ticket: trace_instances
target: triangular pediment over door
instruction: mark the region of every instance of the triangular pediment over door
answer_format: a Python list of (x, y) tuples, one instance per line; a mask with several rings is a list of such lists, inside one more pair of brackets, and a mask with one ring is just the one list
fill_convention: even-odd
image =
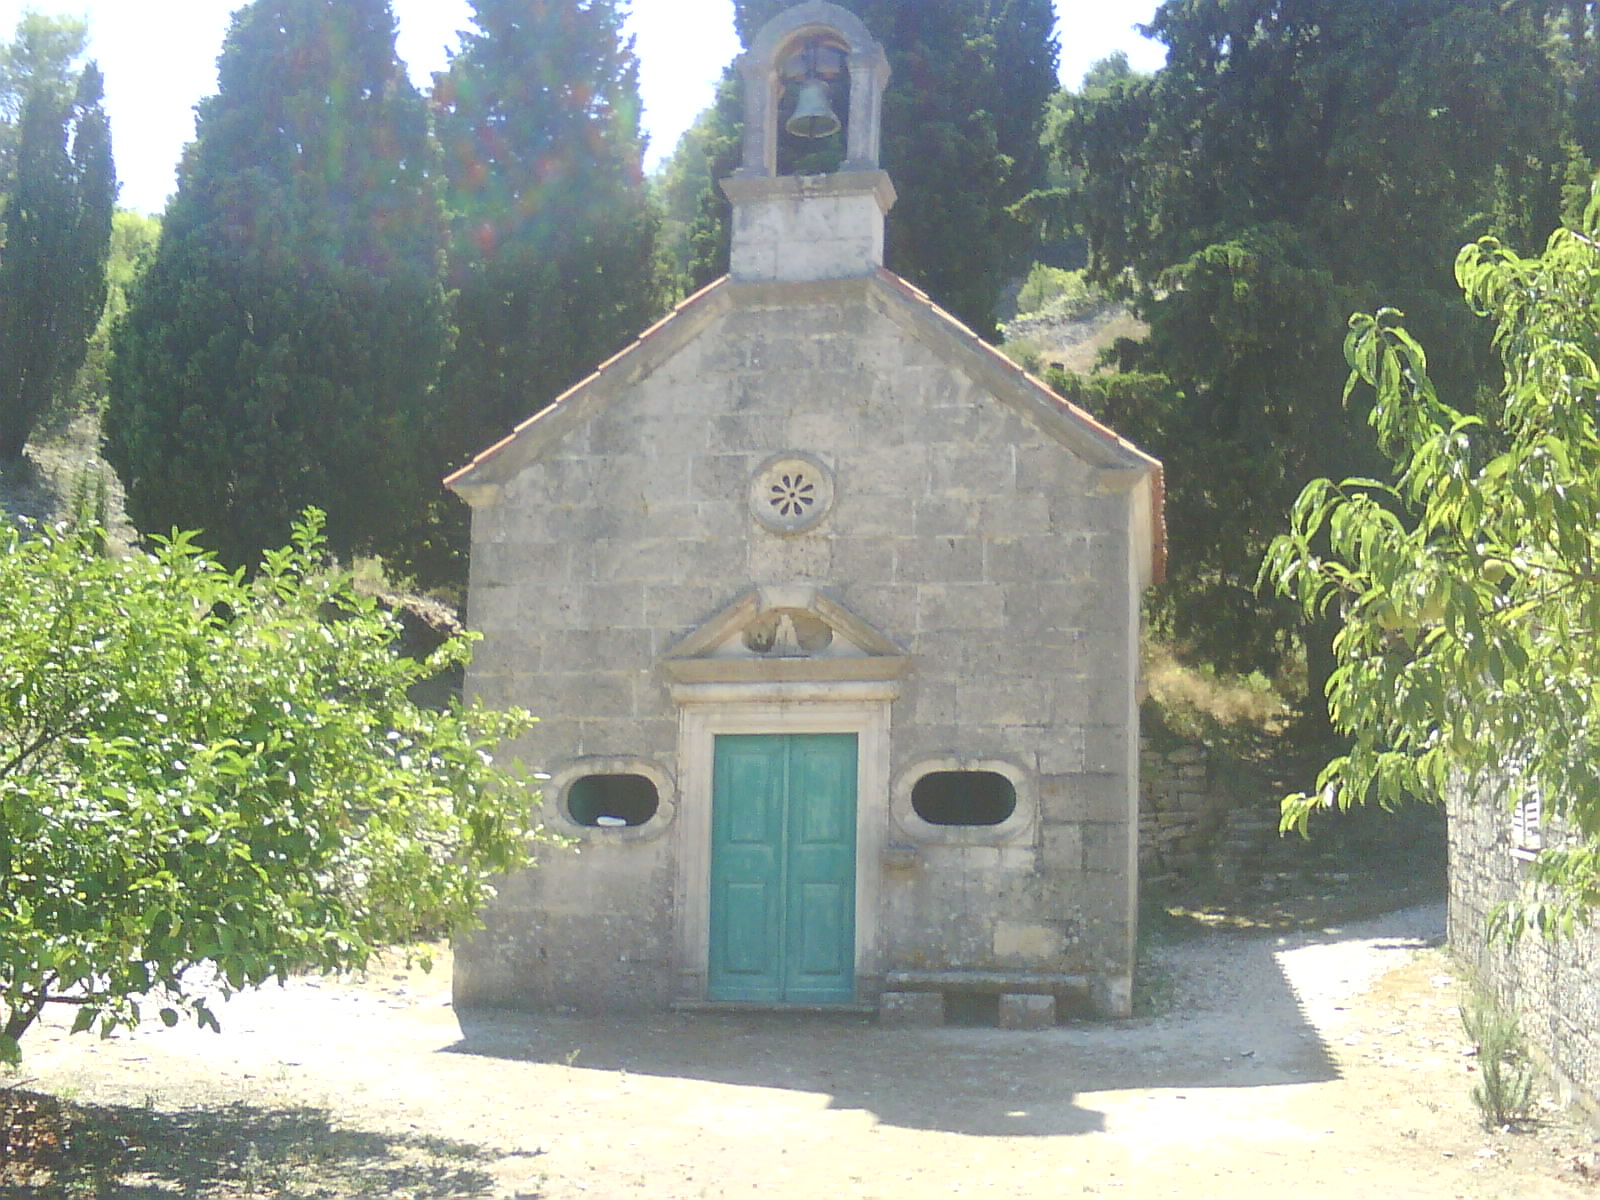
[(668, 679), (678, 684), (881, 681), (901, 679), (911, 667), (910, 656), (889, 638), (817, 588), (807, 585), (752, 588), (677, 645), (661, 662)]

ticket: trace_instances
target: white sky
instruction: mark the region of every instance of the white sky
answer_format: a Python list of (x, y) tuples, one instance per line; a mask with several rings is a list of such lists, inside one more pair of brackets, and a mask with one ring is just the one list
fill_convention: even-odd
[[(24, 9), (87, 17), (92, 41), (90, 52), (104, 71), (122, 204), (148, 212), (160, 212), (174, 186), (173, 174), (183, 146), (193, 137), (193, 106), (216, 87), (215, 63), (235, 0), (0, 0), (0, 38), (9, 39)], [(634, 0), (630, 27), (636, 38), (651, 164), (670, 153), (680, 134), (711, 100), (716, 79), (739, 48), (732, 27), (732, 0)], [(1153, 70), (1163, 62), (1163, 48), (1139, 38), (1132, 26), (1150, 20), (1159, 0), (1055, 0), (1062, 25), (1062, 81), (1076, 87), (1087, 67), (1116, 48), (1125, 49), (1136, 69)], [(392, 0), (399, 24), (399, 52), (417, 83), (425, 85), (456, 43), (456, 31), (471, 25), (468, 0)]]

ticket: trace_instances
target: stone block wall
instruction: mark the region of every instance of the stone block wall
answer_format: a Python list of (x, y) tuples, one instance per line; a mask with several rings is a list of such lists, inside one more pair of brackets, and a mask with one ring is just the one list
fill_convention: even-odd
[(809, 281), (862, 275), (883, 264), (885, 211), (893, 202), (893, 186), (884, 172), (871, 171), (804, 177), (732, 178), (722, 185), (734, 203), (734, 230), (730, 266), (732, 277), (742, 281), (772, 280)]
[[(1600, 927), (1580, 928), (1572, 937), (1547, 940), (1530, 930), (1511, 947), (1489, 936), (1489, 920), (1496, 907), (1520, 895), (1528, 866), (1514, 844), (1512, 815), (1486, 788), (1475, 796), (1460, 788), (1449, 798), (1449, 938), (1453, 949), (1478, 982), (1519, 1019), (1528, 1047), (1549, 1071), (1566, 1101), (1582, 1105), (1600, 1122)], [(1559, 831), (1546, 829), (1545, 837), (1559, 836)]]
[(1220, 822), (1219, 799), (1212, 789), (1207, 754), (1203, 746), (1193, 745), (1159, 748), (1149, 739), (1142, 739), (1140, 762), (1140, 869), (1145, 875), (1189, 872), (1199, 866), (1208, 851)]

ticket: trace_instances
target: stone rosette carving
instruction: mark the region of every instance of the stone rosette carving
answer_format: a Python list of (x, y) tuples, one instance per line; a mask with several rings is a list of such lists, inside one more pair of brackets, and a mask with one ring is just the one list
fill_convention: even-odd
[(754, 473), (749, 490), (749, 507), (757, 522), (770, 531), (781, 534), (797, 534), (813, 529), (827, 517), (834, 503), (835, 489), (833, 474), (821, 460), (811, 454), (789, 451), (766, 460)]

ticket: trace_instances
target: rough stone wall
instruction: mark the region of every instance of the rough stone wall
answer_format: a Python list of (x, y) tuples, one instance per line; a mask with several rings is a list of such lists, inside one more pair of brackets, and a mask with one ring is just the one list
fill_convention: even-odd
[[(797, 304), (744, 303), (506, 486), (499, 502), (474, 511), (470, 626), (485, 633), (467, 687), (489, 703), (529, 706), (543, 722), (515, 748), (526, 761), (556, 772), (586, 758), (642, 760), (675, 778), (677, 712), (656, 664), (687, 635), (755, 584), (816, 583), (908, 651), (916, 665), (892, 711), (892, 778), (930, 757), (1004, 761), (1021, 771), (1029, 820), (1006, 845), (943, 843), (921, 847), (914, 865), (882, 874), (879, 944), (885, 969), (939, 965), (1129, 976), (1133, 933), (1134, 622), (1127, 496), (1101, 492), (1083, 462), (932, 353), (868, 303), (820, 304), (800, 293)], [(652, 837), (589, 836), (578, 855), (548, 853), (540, 870), (508, 882), (487, 916), (489, 927), (458, 956), (458, 999), (524, 1005), (655, 1003), (669, 996), (675, 841), (671, 824)], [(810, 533), (783, 536), (760, 529), (746, 507), (749, 479), (765, 458), (788, 449), (816, 454), (836, 473), (837, 499), (831, 517)]]
[(1205, 861), (1231, 800), (1216, 789), (1210, 777), (1208, 754), (1203, 746), (1191, 744), (1163, 748), (1146, 739), (1141, 742), (1140, 787), (1140, 868), (1145, 876), (1192, 873)]
[(1448, 804), (1450, 902), (1449, 929), (1451, 945), (1481, 985), (1518, 1016), (1528, 1046), (1549, 1067), (1568, 1101), (1582, 1104), (1600, 1120), (1600, 929), (1592, 925), (1565, 939), (1545, 940), (1530, 930), (1512, 948), (1488, 937), (1488, 920), (1497, 906), (1519, 895), (1527, 867), (1514, 853), (1511, 815), (1491, 798), (1474, 798), (1459, 790)]
[(1231, 771), (1222, 772), (1203, 743), (1178, 743), (1147, 737), (1141, 739), (1139, 857), (1141, 877), (1147, 884), (1208, 877), (1230, 886), (1256, 875), (1275, 854), (1281, 856), (1287, 845), (1279, 836), (1278, 791), (1236, 764)]

